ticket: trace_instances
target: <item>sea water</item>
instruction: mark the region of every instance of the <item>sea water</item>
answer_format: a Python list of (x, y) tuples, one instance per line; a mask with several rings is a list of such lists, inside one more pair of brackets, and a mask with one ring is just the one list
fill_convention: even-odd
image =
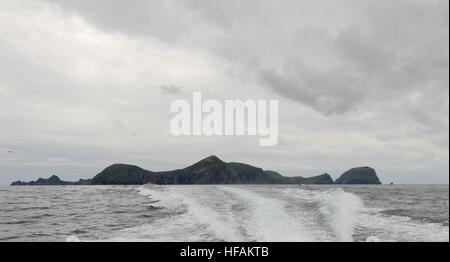
[(449, 185), (302, 185), (175, 185), (167, 186), (145, 185), (141, 186), (34, 186), (0, 187), (0, 241), (438, 241), (449, 242)]

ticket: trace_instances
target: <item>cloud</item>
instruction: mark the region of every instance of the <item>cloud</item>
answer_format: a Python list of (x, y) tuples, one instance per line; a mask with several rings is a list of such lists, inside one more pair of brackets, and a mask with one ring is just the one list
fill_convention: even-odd
[(189, 34), (189, 27), (191, 22), (189, 17), (189, 13), (185, 13), (186, 9), (175, 1), (153, 0), (155, 1), (140, 0), (136, 0), (131, 3), (126, 3), (119, 0), (98, 0), (96, 5), (93, 5), (91, 1), (87, 0), (79, 0), (75, 1), (69, 0), (48, 0), (53, 6), (60, 7), (61, 11), (65, 12), (69, 15), (74, 14), (80, 14), (89, 21), (96, 25), (107, 32), (118, 32), (140, 37), (155, 36), (162, 40), (172, 42), (182, 38)]
[(163, 85), (159, 87), (161, 91), (161, 94), (170, 95), (178, 94), (181, 93), (181, 88), (177, 86), (173, 85)]
[(94, 6), (88, 1), (50, 1), (64, 10), (77, 13), (102, 29), (135, 36), (156, 38), (173, 45), (207, 50), (232, 62), (249, 77), (253, 77), (275, 92), (324, 114), (341, 114), (377, 99), (390, 99), (410, 93), (413, 89), (422, 88), (433, 79), (437, 79), (436, 87), (445, 90), (446, 78), (445, 73), (448, 69), (448, 20), (448, 1), (420, 1), (412, 0), (390, 1), (343, 1), (337, 4), (326, 1), (286, 1), (281, 5), (268, 1), (229, 1), (225, 4), (220, 1), (185, 1), (181, 3), (173, 1), (138, 1), (131, 4), (120, 1), (104, 1)]
[(291, 99), (326, 115), (346, 112), (356, 105), (361, 103), (363, 95), (362, 91), (352, 90), (352, 79), (343, 80), (343, 76), (333, 72), (329, 72), (328, 74), (313, 72), (306, 73), (307, 69), (291, 72), (285, 72), (279, 73), (271, 71), (262, 71), (260, 75), (261, 82), (276, 92), (287, 98)]
[[(405, 166), (415, 164), (436, 169), (440, 178), (448, 181), (448, 175), (440, 172), (448, 167), (449, 61), (448, 0), (400, 0), (396, 1), (348, 0), (336, 1), (322, 0), (276, 1), (265, 0), (231, 1), (193, 0), (180, 1), (162, 0), (129, 2), (117, 0), (78, 0), (0, 1), (0, 60), (3, 67), (0, 73), (0, 117), (2, 124), (10, 128), (0, 130), (0, 144), (26, 147), (28, 153), (15, 163), (41, 163), (47, 160), (36, 152), (46, 144), (52, 144), (58, 152), (50, 156), (76, 160), (68, 163), (96, 161), (87, 164), (95, 165), (128, 156), (127, 160), (143, 163), (150, 159), (160, 164), (158, 168), (169, 169), (167, 159), (174, 159), (173, 163), (179, 167), (206, 154), (221, 154), (235, 161), (246, 161), (277, 170), (318, 170), (325, 165), (338, 172), (348, 166), (371, 163), (375, 166), (399, 167), (393, 174)], [(258, 151), (252, 141), (235, 138), (172, 138), (168, 133), (170, 95), (189, 93), (196, 90), (213, 99), (246, 98), (280, 99), (280, 137), (285, 142), (277, 148)], [(89, 159), (69, 155), (72, 149), (88, 147), (96, 153)], [(194, 148), (191, 155), (182, 154), (180, 148)], [(113, 159), (107, 152), (117, 152)], [(4, 161), (12, 161), (8, 155)]]

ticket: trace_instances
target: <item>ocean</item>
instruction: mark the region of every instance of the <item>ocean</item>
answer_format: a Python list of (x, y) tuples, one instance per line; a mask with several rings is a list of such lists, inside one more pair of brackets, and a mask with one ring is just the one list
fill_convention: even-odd
[(276, 242), (295, 241), (355, 241), (359, 242), (374, 241), (449, 241), (449, 185), (235, 185), (173, 185), (167, 186), (145, 185), (141, 186), (34, 186), (0, 187), (0, 241), (231, 241), (264, 241)]

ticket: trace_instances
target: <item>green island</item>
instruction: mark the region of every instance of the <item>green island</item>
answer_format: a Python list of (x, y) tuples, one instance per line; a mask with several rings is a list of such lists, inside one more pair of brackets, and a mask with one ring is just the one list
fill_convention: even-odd
[(335, 182), (335, 184), (381, 184), (380, 180), (378, 178), (374, 169), (369, 167), (360, 167), (358, 168), (354, 168), (347, 171), (338, 178)]
[(274, 171), (266, 170), (246, 164), (233, 162), (228, 163), (221, 160), (215, 156), (210, 156), (186, 168), (169, 171), (154, 172), (143, 169), (137, 166), (124, 164), (115, 164), (108, 167), (91, 179), (81, 179), (77, 182), (63, 181), (54, 175), (47, 179), (41, 178), (35, 181), (26, 182), (20, 181), (16, 181), (11, 184), (13, 186), (57, 185), (140, 185), (149, 183), (162, 185), (179, 184), (381, 184), (374, 169), (367, 167), (353, 168), (343, 174), (335, 181), (326, 173), (321, 175), (309, 177), (295, 176), (297, 177), (286, 177)]
[(26, 182), (20, 181), (16, 181), (11, 184), (12, 186), (29, 185), (37, 185), (35, 186), (42, 185), (89, 185), (92, 183), (92, 179), (81, 179), (77, 182), (63, 181), (57, 176), (53, 175), (47, 179), (43, 178), (39, 178), (38, 180), (34, 181)]

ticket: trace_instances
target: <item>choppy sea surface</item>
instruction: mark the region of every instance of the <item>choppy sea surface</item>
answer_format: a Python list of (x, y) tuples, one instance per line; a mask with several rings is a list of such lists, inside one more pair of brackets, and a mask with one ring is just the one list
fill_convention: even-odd
[(351, 185), (347, 186), (297, 185), (192, 185), (164, 186), (146, 185), (142, 186), (36, 186), (0, 187), (0, 241), (444, 241), (449, 242), (449, 185)]

